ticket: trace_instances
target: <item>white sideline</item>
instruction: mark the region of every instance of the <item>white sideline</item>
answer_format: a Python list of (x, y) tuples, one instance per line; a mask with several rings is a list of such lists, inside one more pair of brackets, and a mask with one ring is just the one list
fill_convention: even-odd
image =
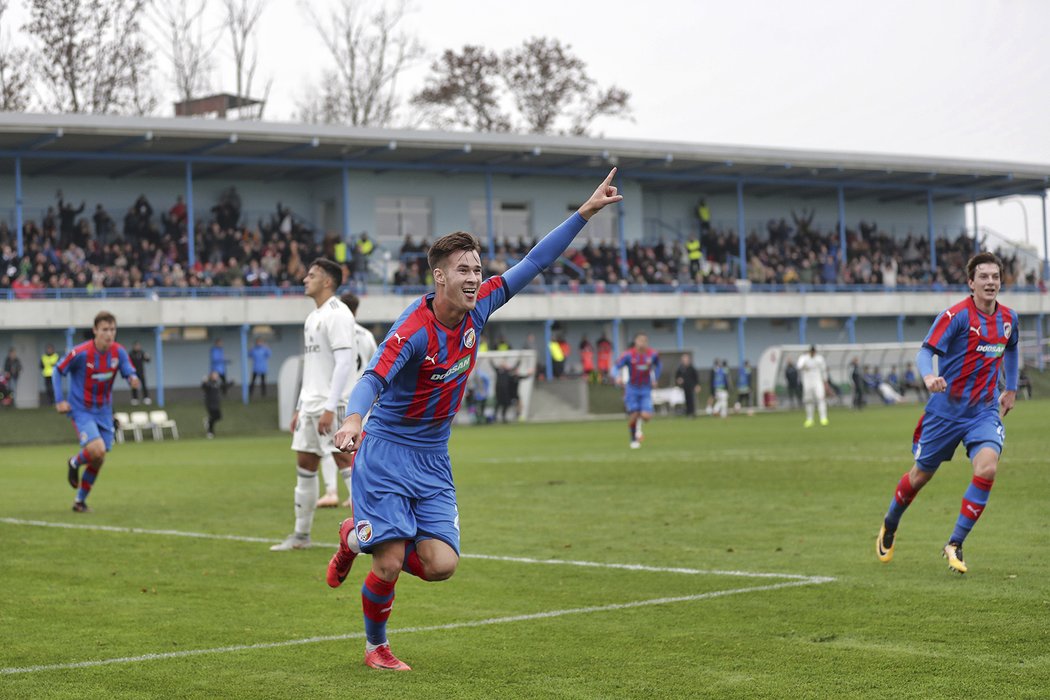
[[(767, 591), (833, 582), (833, 577), (753, 572), (651, 567), (640, 565), (606, 564), (593, 562), (556, 560), (544, 560), (516, 557), (465, 554), (464, 557), (523, 563), (550, 564), (621, 569), (637, 571), (699, 575), (703, 574), (763, 578), (784, 578), (792, 580), (779, 583), (709, 592), (686, 596), (669, 597), (615, 604), (558, 610), (421, 627), (400, 628), (391, 632), (398, 634), (451, 630), (559, 617), (569, 615), (603, 612), (650, 606), (696, 601), (746, 593)], [(273, 642), (161, 653), (59, 664), (1, 668), (0, 675), (28, 674), (37, 672), (67, 670), (205, 655), (268, 649), (309, 644), (365, 638), (363, 632)], [(232, 535), (227, 535), (66, 523), (0, 518), (4, 524), (105, 531), (132, 534), (144, 534), (239, 541), (258, 543), (272, 543), (280, 540)]]

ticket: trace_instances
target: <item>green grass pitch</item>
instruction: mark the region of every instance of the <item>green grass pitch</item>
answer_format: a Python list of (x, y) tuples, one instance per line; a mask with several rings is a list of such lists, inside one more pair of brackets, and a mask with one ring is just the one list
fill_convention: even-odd
[[(916, 500), (901, 524), (895, 562), (879, 564), (873, 540), (897, 479), (910, 464), (910, 436), (919, 411), (915, 406), (831, 411), (831, 427), (802, 430), (800, 413), (652, 421), (642, 450), (630, 451), (622, 421), (455, 428), (451, 448), (460, 504), (464, 558), (451, 581), (427, 584), (403, 574), (389, 627), (394, 652), (414, 667), (412, 673), (383, 673), (364, 668), (360, 588), (369, 560), (359, 559), (344, 587), (333, 591), (323, 581), (330, 545), (293, 553), (270, 553), (267, 544), (286, 535), (292, 524), (293, 459), (287, 435), (119, 445), (109, 457), (89, 502), (96, 512), (74, 515), (63, 463), (73, 451), (66, 426), (56, 419), (56, 445), (0, 448), (0, 697), (509, 698), (1044, 698), (1050, 695), (1050, 569), (1046, 401), (1021, 402), (1007, 420), (1007, 449), (987, 512), (965, 544), (969, 575), (951, 575), (939, 554), (954, 522), (971, 469), (960, 451)], [(333, 544), (344, 510), (319, 510), (314, 541)], [(246, 539), (198, 538), (175, 533), (230, 535)]]

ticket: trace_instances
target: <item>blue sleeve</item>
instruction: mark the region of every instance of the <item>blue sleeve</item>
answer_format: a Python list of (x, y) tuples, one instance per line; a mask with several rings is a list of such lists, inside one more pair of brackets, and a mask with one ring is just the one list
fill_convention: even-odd
[(630, 359), (630, 353), (624, 353), (616, 363), (614, 367), (615, 370), (619, 370), (629, 365)]
[(62, 381), (62, 372), (58, 370), (57, 365), (50, 379), (53, 387), (55, 400), (56, 404), (65, 400)]
[(131, 363), (127, 351), (122, 347), (118, 348), (119, 368), (122, 376), (126, 379), (128, 379), (132, 376), (137, 376), (137, 373)]
[(654, 379), (659, 379), (662, 371), (662, 366), (661, 361), (659, 355), (654, 355), (654, 360), (653, 364), (654, 370)]
[(1003, 365), (1005, 372), (1005, 378), (1006, 390), (1011, 391), (1016, 391), (1018, 387), (1019, 373), (1019, 355), (1017, 345), (1012, 346), (1008, 346), (1004, 353), (1003, 360)]
[(505, 272), (502, 276), (506, 283), (511, 296), (522, 290), (525, 286), (558, 258), (568, 247), (587, 222), (577, 211), (564, 222), (545, 236), (522, 260)]
[(919, 377), (924, 378), (928, 375), (933, 373), (933, 361), (934, 351), (928, 346), (924, 345), (917, 354), (916, 361), (916, 365), (919, 371)]
[(369, 370), (357, 381), (348, 400), (347, 415), (357, 414), (364, 418), (386, 385), (383, 381), (374, 371)]

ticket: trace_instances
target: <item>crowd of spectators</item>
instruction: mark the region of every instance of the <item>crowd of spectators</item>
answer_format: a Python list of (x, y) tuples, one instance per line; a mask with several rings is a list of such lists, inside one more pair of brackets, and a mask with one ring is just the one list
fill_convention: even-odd
[[(274, 211), (247, 226), (240, 196), (232, 186), (221, 193), (207, 217), (195, 223), (195, 261), (188, 265), (187, 208), (180, 195), (160, 215), (142, 194), (125, 211), (121, 228), (100, 203), (88, 217), (84, 201), (76, 206), (59, 191), (39, 223), (28, 219), (23, 226), (23, 256), (15, 253), (15, 237), (5, 221), (0, 221), (0, 289), (10, 288), (18, 299), (36, 295), (36, 290), (81, 288), (90, 292), (107, 288), (298, 287), (308, 262), (321, 254), (344, 265), (345, 279), (388, 283), (398, 287), (426, 287), (433, 283), (425, 257), (430, 243), (408, 236), (388, 266), (367, 266), (376, 244), (364, 233), (350, 245), (333, 234), (319, 239), (314, 230), (297, 219), (290, 209), (278, 202)], [(881, 230), (874, 221), (846, 228), (846, 262), (840, 265), (840, 236), (836, 225), (823, 229), (814, 223), (815, 211), (804, 211), (769, 221), (763, 234), (751, 229), (746, 239), (747, 277), (754, 285), (865, 285), (889, 288), (919, 286), (938, 288), (966, 284), (965, 262), (974, 250), (974, 240), (965, 234), (935, 239), (937, 267), (931, 271), (928, 236), (910, 234), (901, 239)], [(542, 282), (565, 287), (619, 285), (643, 286), (734, 285), (740, 277), (739, 240), (734, 230), (710, 225), (703, 234), (701, 265), (690, 266), (685, 241), (635, 241), (626, 247), (623, 267), (618, 243), (584, 238), (544, 273)], [(486, 276), (502, 273), (526, 254), (536, 240), (497, 240), (492, 257), (485, 255)], [(1003, 285), (1042, 285), (1033, 272), (1024, 274), (1016, 253), (998, 251), (1006, 268)]]

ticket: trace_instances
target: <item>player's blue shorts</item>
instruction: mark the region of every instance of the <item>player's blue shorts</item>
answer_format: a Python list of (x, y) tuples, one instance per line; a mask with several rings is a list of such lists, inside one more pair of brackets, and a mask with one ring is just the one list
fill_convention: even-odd
[(625, 409), (627, 413), (653, 413), (652, 394), (651, 388), (645, 387), (633, 387), (629, 385), (625, 388), (624, 399)]
[(78, 436), (80, 446), (83, 447), (93, 440), (101, 438), (104, 442), (106, 451), (111, 451), (114, 437), (112, 413), (107, 412), (78, 411), (72, 408), (68, 415), (72, 421)]
[(989, 447), (1001, 454), (1005, 438), (1005, 430), (1000, 418), (997, 407), (993, 407), (972, 418), (960, 420), (954, 420), (930, 413), (924, 413), (917, 424), (913, 438), (913, 452), (917, 467), (926, 472), (935, 472), (942, 462), (951, 460), (959, 443), (963, 443), (971, 460), (980, 448)]
[(393, 540), (439, 539), (452, 547), (458, 555), (460, 551), (459, 517), (448, 449), (428, 450), (408, 446), (365, 434), (353, 462), (352, 489), (353, 511), (358, 542), (363, 552), (369, 552), (378, 544)]

